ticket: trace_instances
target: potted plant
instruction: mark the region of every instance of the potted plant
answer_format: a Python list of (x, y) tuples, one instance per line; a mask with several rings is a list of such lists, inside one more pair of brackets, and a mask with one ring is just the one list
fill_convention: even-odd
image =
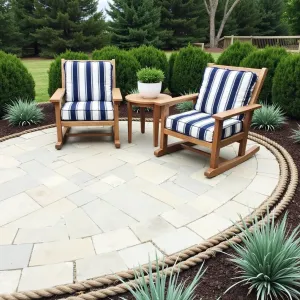
[(153, 68), (143, 68), (137, 72), (138, 84), (138, 88), (140, 95), (144, 98), (157, 98), (159, 95), (161, 91), (162, 87), (162, 80), (163, 82), (165, 76), (164, 75), (163, 71)]

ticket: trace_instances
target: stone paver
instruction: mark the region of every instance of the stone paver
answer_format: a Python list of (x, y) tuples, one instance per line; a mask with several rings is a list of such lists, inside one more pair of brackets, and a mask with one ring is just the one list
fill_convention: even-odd
[(118, 177), (114, 175), (109, 175), (109, 176), (102, 178), (101, 181), (112, 186), (113, 187), (117, 187), (117, 186), (121, 185), (126, 182), (126, 181), (121, 178)]
[(16, 228), (0, 228), (0, 245), (7, 245), (12, 244), (15, 237), (17, 233), (18, 229)]
[(0, 169), (7, 169), (17, 167), (20, 165), (20, 162), (14, 158), (9, 156), (4, 155), (0, 155)]
[(92, 201), (97, 199), (97, 196), (93, 194), (92, 194), (85, 190), (81, 190), (81, 191), (75, 193), (68, 196), (67, 198), (70, 200), (79, 207), (80, 206), (84, 205)]
[(259, 207), (263, 202), (263, 201), (267, 199), (267, 196), (259, 193), (254, 192), (250, 190), (244, 190), (234, 198), (232, 199), (235, 201), (244, 205), (248, 207), (255, 208)]
[(270, 196), (277, 185), (278, 183), (278, 179), (276, 178), (272, 178), (267, 176), (257, 175), (251, 183), (247, 188), (247, 190), (248, 190), (260, 193), (265, 195)]
[(26, 175), (26, 173), (22, 170), (18, 168), (12, 168), (10, 169), (0, 169), (0, 184), (7, 182), (15, 178)]
[(67, 262), (65, 263), (55, 264), (51, 265), (43, 266), (30, 267), (23, 269), (18, 291), (24, 291), (41, 289), (56, 286), (58, 285), (72, 283), (73, 281), (73, 262)]
[(0, 294), (6, 294), (16, 292), (21, 274), (21, 270), (13, 270), (11, 271), (0, 271)]
[(215, 210), (215, 212), (216, 214), (235, 222), (240, 220), (240, 219), (250, 215), (253, 210), (251, 208), (234, 201), (230, 201), (228, 202), (219, 208)]
[(32, 244), (25, 244), (21, 245), (12, 245), (0, 246), (0, 271), (5, 270), (9, 270), (20, 269), (28, 266), (28, 264), (30, 257), (32, 249)]

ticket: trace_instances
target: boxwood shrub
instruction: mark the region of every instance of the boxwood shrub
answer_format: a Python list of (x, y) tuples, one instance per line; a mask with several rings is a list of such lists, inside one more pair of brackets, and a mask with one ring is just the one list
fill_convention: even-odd
[(208, 63), (214, 62), (213, 58), (210, 53), (206, 53), (201, 49), (197, 47), (189, 45), (179, 51), (174, 63), (172, 79), (171, 80), (171, 90), (174, 95), (180, 95), (188, 93), (190, 91), (199, 90), (202, 80), (205, 68), (206, 68)]
[(52, 96), (57, 89), (62, 87), (61, 76), (61, 61), (62, 59), (75, 60), (88, 60), (88, 55), (82, 52), (78, 52), (66, 51), (67, 52), (61, 54), (55, 58), (55, 60), (51, 63), (49, 73), (49, 83), (48, 92), (49, 96)]
[(288, 116), (300, 119), (300, 54), (294, 54), (287, 56), (281, 60), (276, 69), (273, 81), (273, 87), (272, 91), (273, 99), (273, 103), (278, 104), (285, 111)]
[(244, 43), (237, 41), (236, 42), (225, 50), (220, 56), (217, 61), (217, 64), (221, 65), (234, 66), (239, 66), (242, 60), (257, 49), (256, 47), (249, 43)]
[(168, 76), (169, 78), (168, 71), (169, 70), (168, 61), (165, 52), (156, 48), (152, 46), (148, 46), (144, 45), (137, 48), (133, 48), (130, 52), (139, 62), (142, 68), (146, 68), (147, 67), (159, 69), (163, 71), (165, 76), (165, 78), (163, 82), (163, 90), (167, 89), (168, 83)]
[(178, 55), (178, 52), (173, 52), (169, 58), (169, 62), (168, 60), (169, 65), (169, 69), (168, 74), (169, 78), (168, 87), (172, 94), (173, 92), (171, 86), (171, 81), (173, 74), (173, 70), (175, 61)]
[(98, 50), (94, 51), (92, 57), (93, 60), (107, 60), (116, 59), (116, 81), (117, 85), (121, 90), (123, 96), (129, 93), (133, 90), (137, 88), (137, 77), (136, 73), (141, 67), (140, 63), (137, 60), (130, 52), (123, 50), (113, 46), (108, 46)]
[(30, 99), (30, 101), (33, 101), (35, 97), (35, 84), (32, 75), (28, 71), (19, 58), (14, 55), (5, 53), (0, 51), (0, 118), (4, 115), (5, 111), (5, 107), (13, 100), (15, 100), (20, 97)]
[(242, 60), (241, 65), (242, 67), (257, 68), (261, 68), (265, 67), (268, 68), (268, 73), (264, 83), (263, 88), (260, 94), (260, 98), (259, 99), (261, 103), (265, 103), (272, 104), (272, 84), (275, 71), (279, 63), (282, 58), (288, 55), (287, 51), (283, 48), (277, 47), (267, 47), (267, 48), (250, 53), (247, 57)]

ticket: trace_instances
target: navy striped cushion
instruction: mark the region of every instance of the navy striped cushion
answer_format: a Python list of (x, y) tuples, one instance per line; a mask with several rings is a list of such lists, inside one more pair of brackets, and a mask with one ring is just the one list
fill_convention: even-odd
[(62, 120), (71, 121), (93, 121), (112, 120), (114, 119), (113, 102), (95, 101), (86, 101), (84, 102), (66, 102), (61, 110), (61, 116)]
[(110, 62), (95, 61), (97, 62), (85, 61), (66, 61), (65, 65), (66, 97), (66, 102), (97, 101), (112, 101), (112, 71), (113, 67)]
[[(195, 106), (195, 109), (201, 112), (207, 113), (212, 115), (213, 114), (248, 105), (255, 85), (258, 77), (255, 73), (242, 71), (234, 71), (212, 67), (207, 67), (205, 71), (197, 102)], [(244, 116), (236, 116), (235, 119), (242, 119)]]
[[(213, 142), (213, 135), (214, 131), (215, 119), (211, 115), (194, 110), (176, 115), (169, 116), (166, 121), (166, 128), (195, 138), (209, 142)], [(226, 119), (223, 123), (222, 140), (242, 131), (242, 121), (235, 119)]]

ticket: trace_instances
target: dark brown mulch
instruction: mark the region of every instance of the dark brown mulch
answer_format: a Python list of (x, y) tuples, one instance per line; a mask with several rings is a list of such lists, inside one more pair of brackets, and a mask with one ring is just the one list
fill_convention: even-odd
[[(236, 282), (232, 277), (236, 276), (236, 270), (233, 264), (228, 261), (228, 255), (222, 254), (218, 254), (215, 258), (209, 259), (205, 264), (207, 270), (200, 284), (196, 290), (196, 295), (195, 299), (214, 300), (223, 295), (227, 288)], [(290, 120), (280, 131), (271, 132), (255, 131), (277, 142), (285, 148), (292, 156), (299, 170), (300, 170), (300, 145), (292, 142), (290, 138), (292, 128), (297, 128), (297, 121)], [(295, 228), (300, 222), (300, 186), (298, 186), (294, 197), (288, 208), (289, 215), (288, 220), (288, 224), (291, 228)], [(254, 294), (247, 296), (248, 291), (247, 287), (235, 287), (222, 297), (223, 300), (255, 300), (256, 298)], [(2, 136), (18, 132), (33, 127), (18, 128), (8, 127), (6, 121), (0, 121), (0, 136)], [(54, 123), (54, 113), (52, 105), (47, 104), (43, 104), (44, 111), (47, 117), (43, 125)], [(180, 280), (187, 280), (187, 283), (191, 281), (199, 269), (199, 265), (180, 274)], [(134, 300), (134, 298), (128, 293), (118, 296), (110, 297), (110, 299), (115, 300), (120, 299), (121, 296), (129, 300)], [(122, 105), (120, 112), (120, 117), (127, 117), (127, 112), (126, 105)], [(148, 112), (145, 117), (152, 117), (152, 112)], [(136, 112), (133, 117), (137, 117), (140, 115)], [(228, 254), (233, 253), (233, 251), (229, 249)], [(61, 297), (53, 297), (52, 299), (56, 299)]]

